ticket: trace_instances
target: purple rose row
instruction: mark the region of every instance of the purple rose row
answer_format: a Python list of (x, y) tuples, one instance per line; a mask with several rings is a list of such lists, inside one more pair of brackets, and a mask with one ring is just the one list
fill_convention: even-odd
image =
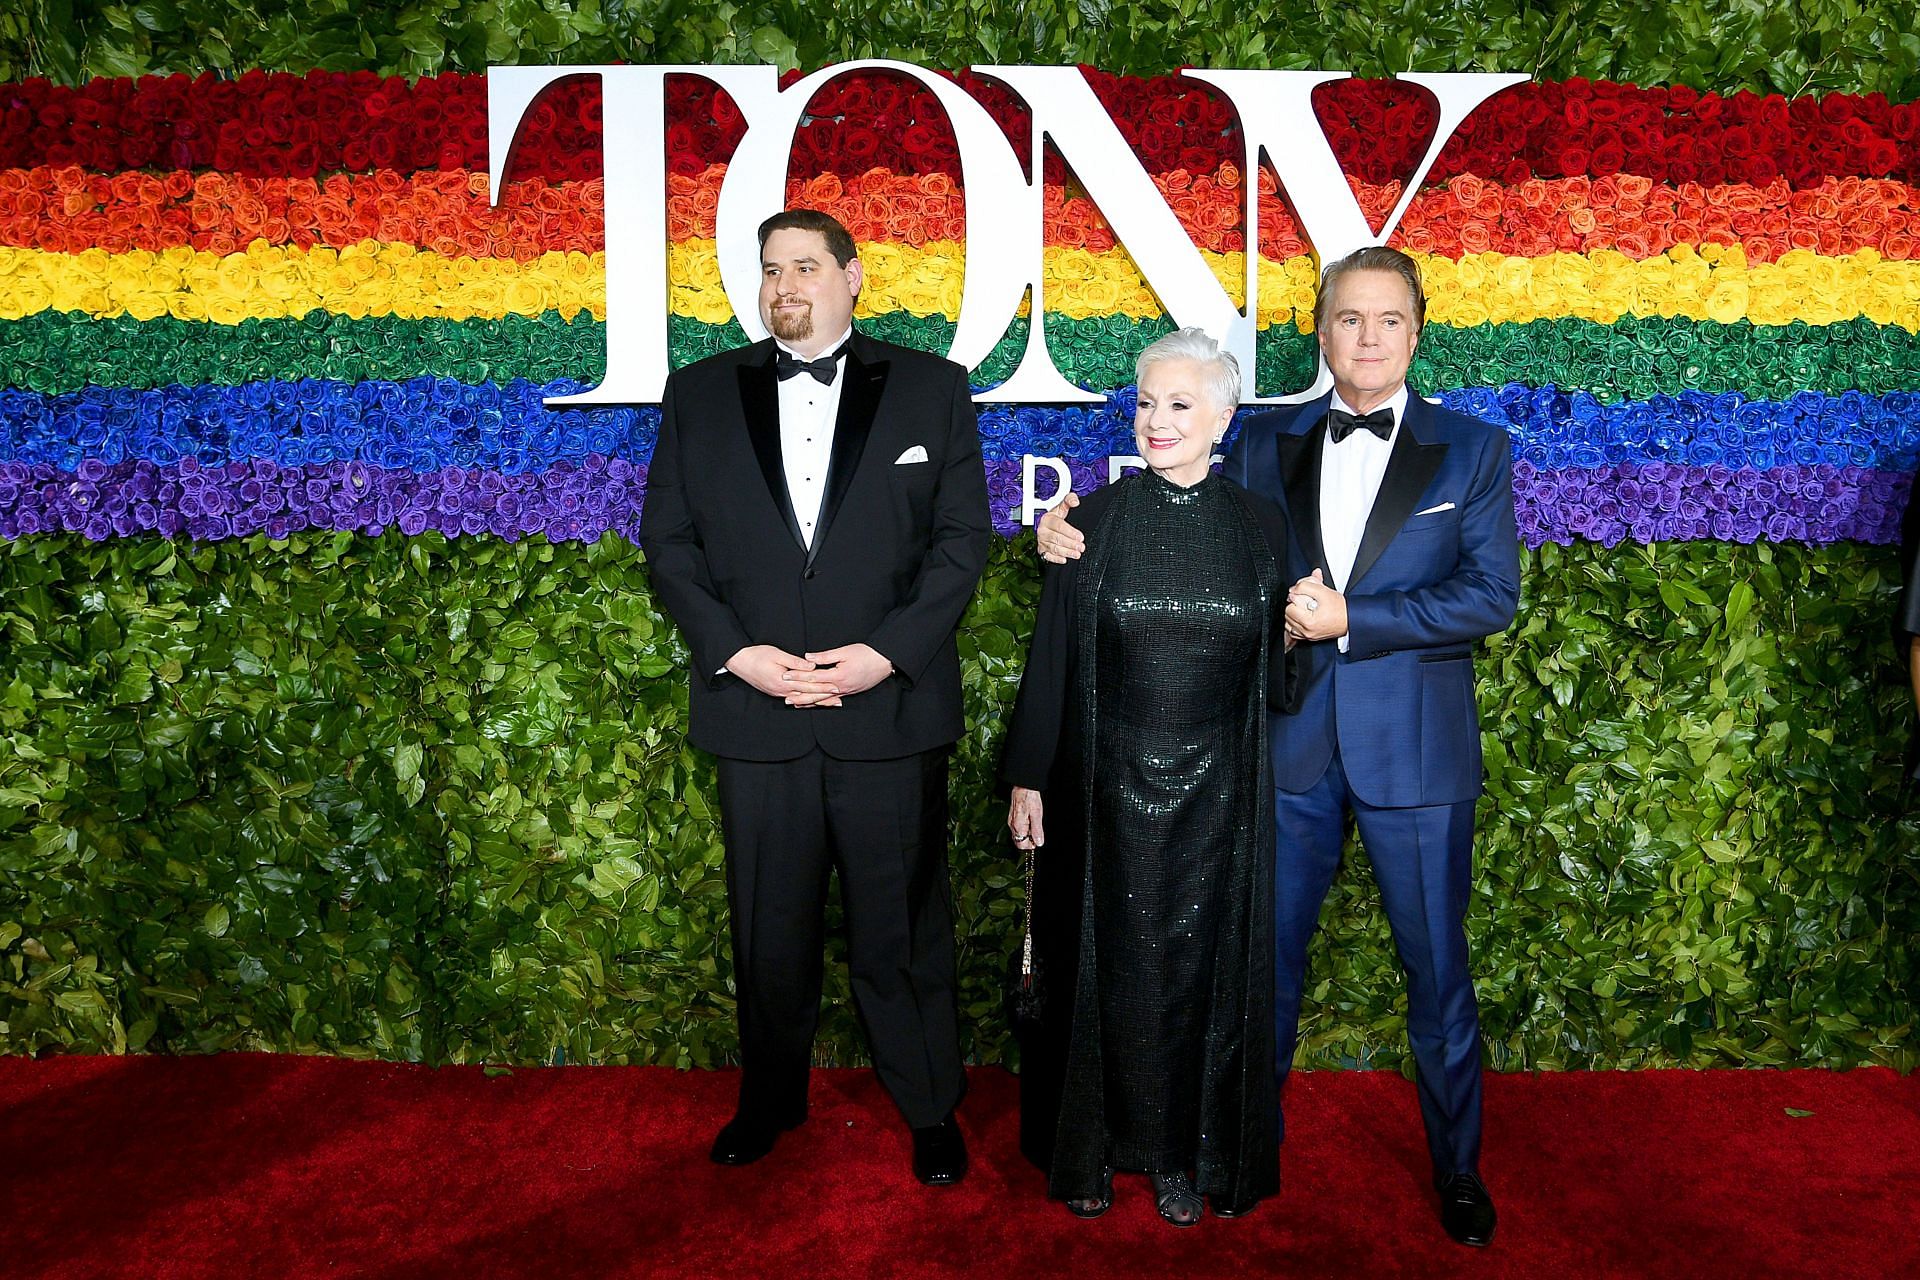
[[(190, 458), (175, 464), (84, 462), (76, 472), (17, 462), (0, 462), (0, 540), (63, 530), (97, 540), (148, 532), (207, 540), (263, 533), (275, 538), (310, 529), (346, 530), (376, 535), (395, 527), (410, 536), (432, 528), (450, 535), (490, 534), (508, 539), (539, 533), (553, 540), (594, 540), (609, 531), (636, 539), (647, 469), (591, 454), (578, 464), (563, 463), (537, 475), (446, 467), (430, 472), (379, 468), (358, 461), (288, 467), (262, 459), (203, 468)], [(1513, 467), (1520, 535), (1531, 547), (1545, 543), (1697, 540), (1891, 543), (1896, 540), (1912, 477), (1909, 473), (1826, 465), (1747, 469), (1656, 462), (1544, 471), (1521, 459)], [(1019, 460), (991, 460), (986, 464), (993, 522), (1003, 535), (1018, 532), (1026, 489)], [(1074, 488), (1084, 492), (1106, 481), (1106, 462), (1069, 462)], [(1057, 481), (1043, 469), (1032, 486), (1042, 499), (1054, 497)]]
[(1913, 473), (1823, 464), (1756, 469), (1682, 465), (1658, 462), (1543, 471), (1522, 460), (1514, 463), (1514, 487), (1520, 532), (1528, 546), (1588, 540), (1611, 546), (1627, 540), (1641, 543), (1697, 540), (1826, 543), (1848, 540), (1880, 544), (1897, 542)]
[(37, 464), (0, 463), (0, 538), (13, 539), (39, 532), (68, 531), (96, 540), (147, 532), (209, 540), (263, 533), (275, 539), (311, 529), (344, 530), (376, 535), (395, 527), (410, 536), (432, 529), (451, 535), (491, 534), (510, 540), (540, 532), (552, 540), (596, 540), (608, 530), (636, 540), (646, 468), (591, 454), (580, 463), (561, 463), (541, 473), (514, 475), (449, 467), (425, 472), (374, 467), (358, 461), (285, 467), (265, 458), (205, 468), (189, 458), (167, 466), (139, 460), (111, 465), (89, 460), (72, 473)]

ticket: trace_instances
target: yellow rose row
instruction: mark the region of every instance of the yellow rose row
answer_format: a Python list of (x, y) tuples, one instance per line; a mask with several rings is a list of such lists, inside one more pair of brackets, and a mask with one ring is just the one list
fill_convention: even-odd
[[(160, 251), (62, 253), (0, 247), (0, 319), (16, 319), (48, 309), (145, 320), (165, 316), (230, 324), (251, 318), (300, 316), (317, 309), (355, 317), (487, 319), (556, 311), (570, 320), (582, 310), (604, 319), (604, 255), (550, 252), (526, 261), (442, 256), (409, 245), (366, 242), (344, 249), (272, 247), (258, 240), (244, 252), (223, 256), (182, 247)], [(1796, 250), (1771, 263), (1749, 264), (1740, 248), (1709, 245), (1697, 250), (1687, 245), (1639, 262), (1611, 250), (1526, 257), (1487, 253), (1457, 258), (1421, 256), (1431, 320), (1455, 326), (1575, 317), (1608, 324), (1628, 314), (1729, 322), (1828, 324), (1859, 317), (1920, 332), (1920, 263), (1884, 259), (1872, 248), (1833, 258)], [(956, 242), (936, 242), (920, 247), (880, 241), (861, 248), (867, 276), (859, 314), (958, 315), (964, 258)], [(1163, 314), (1161, 306), (1126, 252), (1049, 247), (1043, 256), (1047, 308), (1070, 319), (1117, 314), (1139, 319)], [(721, 287), (714, 241), (691, 239), (670, 249), (671, 311), (711, 324), (734, 314)], [(1312, 258), (1260, 261), (1261, 325), (1291, 323), (1310, 331), (1316, 274)], [(1230, 297), (1241, 298), (1242, 254), (1201, 254)]]

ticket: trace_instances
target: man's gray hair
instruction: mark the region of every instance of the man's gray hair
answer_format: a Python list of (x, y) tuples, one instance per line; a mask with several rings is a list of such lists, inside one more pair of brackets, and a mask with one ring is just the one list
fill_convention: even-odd
[(1145, 348), (1136, 359), (1136, 387), (1140, 383), (1151, 365), (1171, 360), (1192, 360), (1206, 369), (1206, 391), (1216, 408), (1237, 408), (1240, 402), (1241, 370), (1236, 357), (1199, 327), (1186, 327), (1160, 338)]

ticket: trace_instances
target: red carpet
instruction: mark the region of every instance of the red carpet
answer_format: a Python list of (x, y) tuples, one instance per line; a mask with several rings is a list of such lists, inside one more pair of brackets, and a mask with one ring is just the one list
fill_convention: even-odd
[(524, 1069), (509, 1075), (327, 1059), (232, 1055), (200, 1058), (0, 1058), (0, 1272), (7, 1276), (777, 1276), (1180, 1276), (1905, 1276), (1920, 1275), (1920, 1080), (1877, 1069), (1852, 1072), (1630, 1072), (1488, 1077), (1486, 1174), (1502, 1213), (1495, 1245), (1471, 1252), (1445, 1239), (1431, 1207), (1412, 1086), (1382, 1073), (1301, 1073), (1290, 1087), (1284, 1194), (1248, 1218), (1177, 1231), (1156, 1219), (1141, 1181), (1123, 1178), (1108, 1216), (1082, 1223), (1042, 1198), (1042, 1177), (1016, 1153), (1016, 1081), (998, 1070), (978, 1070), (962, 1116), (975, 1164), (961, 1188), (932, 1191), (910, 1180), (907, 1136), (868, 1072), (818, 1072), (812, 1119), (761, 1164), (722, 1170), (705, 1160), (706, 1142), (731, 1109), (733, 1075), (616, 1068)]

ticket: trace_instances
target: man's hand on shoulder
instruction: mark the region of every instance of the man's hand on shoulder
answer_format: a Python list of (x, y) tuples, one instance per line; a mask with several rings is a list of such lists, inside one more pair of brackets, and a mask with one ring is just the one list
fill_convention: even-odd
[(786, 652), (772, 645), (755, 645), (742, 648), (726, 662), (726, 670), (768, 696), (786, 698), (795, 687), (789, 678), (790, 674), (804, 675), (814, 670), (815, 662)]
[(1036, 526), (1037, 542), (1043, 560), (1056, 564), (1079, 559), (1085, 552), (1085, 536), (1069, 523), (1066, 513), (1079, 505), (1078, 496), (1070, 490), (1061, 501), (1045, 513)]

